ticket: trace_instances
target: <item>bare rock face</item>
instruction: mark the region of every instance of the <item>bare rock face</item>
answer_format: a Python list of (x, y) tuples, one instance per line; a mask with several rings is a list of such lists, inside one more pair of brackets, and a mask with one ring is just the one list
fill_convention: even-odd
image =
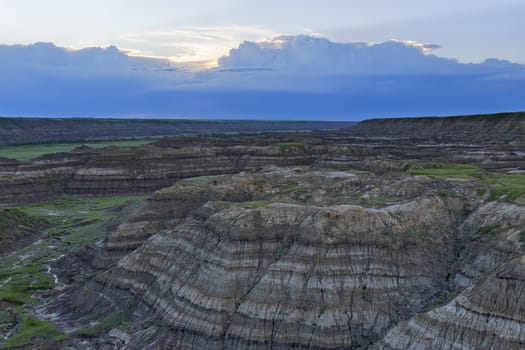
[[(473, 244), (463, 252), (463, 259), (454, 281), (460, 287), (467, 287), (459, 295), (441, 307), (436, 307), (425, 313), (421, 313), (407, 321), (402, 322), (387, 333), (383, 339), (371, 348), (376, 349), (523, 349), (525, 345), (525, 255), (523, 255), (522, 238), (525, 226), (525, 208), (509, 204), (492, 202), (478, 208), (462, 225), (462, 229), (472, 231)], [(488, 238), (484, 240), (479, 240), (480, 234)]]
[(523, 349), (525, 345), (525, 277), (525, 257), (523, 255), (499, 267), (494, 271), (477, 281), (474, 286), (468, 288), (446, 305), (417, 316), (395, 327), (377, 344), (373, 348), (380, 349)]
[(470, 286), (474, 280), (483, 273), (493, 269), (513, 256), (519, 255), (522, 250), (523, 230), (525, 226), (525, 208), (514, 204), (495, 202), (490, 202), (477, 208), (462, 224), (458, 229), (464, 240), (464, 248), (461, 255), (460, 267), (455, 276), (454, 282), (460, 289)]
[[(425, 177), (398, 177), (380, 178), (371, 175), (359, 176), (344, 172), (313, 171), (303, 168), (271, 168), (258, 174), (242, 174), (189, 179), (154, 194), (145, 208), (131, 220), (121, 225), (106, 242), (106, 253), (117, 257), (116, 262), (82, 287), (75, 286), (46, 310), (81, 328), (95, 320), (93, 309), (97, 308), (97, 318), (125, 310), (129, 322), (116, 333), (126, 333), (126, 349), (153, 349), (166, 347), (223, 349), (266, 348), (288, 349), (301, 347), (315, 349), (364, 348), (377, 340), (400, 321), (431, 305), (453, 286), (451, 278), (457, 243), (456, 228), (473, 205), (467, 200), (453, 207), (436, 193), (441, 188), (453, 185)], [(106, 343), (111, 337), (107, 335), (93, 340), (94, 344)], [(378, 202), (378, 198), (389, 198), (388, 203)]]

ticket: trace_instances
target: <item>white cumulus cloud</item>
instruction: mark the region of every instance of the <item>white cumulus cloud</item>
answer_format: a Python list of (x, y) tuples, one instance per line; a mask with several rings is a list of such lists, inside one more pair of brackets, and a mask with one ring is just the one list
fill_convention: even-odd
[[(395, 40), (377, 43), (337, 43), (318, 36), (300, 35), (281, 35), (262, 40), (245, 41), (218, 60), (216, 68), (197, 71), (188, 70), (168, 60), (141, 56), (141, 52), (131, 52), (111, 46), (103, 48), (96, 47), (75, 50), (58, 47), (50, 43), (39, 43), (31, 45), (0, 45), (0, 75), (6, 83), (0, 85), (0, 115), (58, 115), (62, 116), (129, 115), (259, 118), (344, 118), (357, 113), (361, 116), (481, 113), (525, 109), (525, 66), (498, 59), (490, 59), (478, 64), (464, 64), (452, 59), (438, 57), (430, 52), (439, 46), (435, 44)], [(201, 42), (227, 41), (233, 38), (213, 34), (206, 30), (200, 33), (191, 30), (187, 33), (152, 33), (151, 37), (160, 38), (178, 49), (192, 51), (191, 47), (185, 47), (185, 41), (198, 36)], [(128, 39), (147, 40), (147, 35)], [(187, 39), (176, 41), (185, 35)]]

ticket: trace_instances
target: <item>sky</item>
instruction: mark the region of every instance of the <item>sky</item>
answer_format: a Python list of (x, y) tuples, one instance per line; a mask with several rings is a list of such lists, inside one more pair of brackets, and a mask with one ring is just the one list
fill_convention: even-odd
[(525, 20), (525, 2), (521, 0), (465, 0), (461, 1), (381, 0), (304, 0), (300, 1), (208, 0), (183, 1), (175, 0), (0, 0), (0, 116), (78, 116), (295, 119), (357, 120), (372, 117), (490, 113), (501, 111), (525, 110)]

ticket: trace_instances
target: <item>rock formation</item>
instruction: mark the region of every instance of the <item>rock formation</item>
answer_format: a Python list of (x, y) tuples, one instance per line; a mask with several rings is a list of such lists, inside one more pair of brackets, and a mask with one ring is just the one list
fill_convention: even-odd
[[(36, 316), (51, 321), (72, 337), (62, 344), (75, 348), (122, 349), (472, 349), (520, 349), (524, 347), (525, 307), (525, 210), (518, 198), (499, 193), (500, 177), (525, 171), (523, 143), (523, 115), (497, 116), (478, 124), (456, 119), (372, 121), (341, 131), (224, 138), (175, 138), (136, 148), (79, 149), (74, 152), (45, 156), (29, 163), (0, 159), (0, 203), (4, 205), (64, 194), (83, 195), (150, 193), (149, 199), (103, 241), (56, 261), (52, 267), (67, 286), (48, 295), (50, 302), (33, 310)], [(476, 175), (460, 177), (413, 175), (408, 170), (415, 162), (447, 160), (480, 166)], [(388, 135), (380, 137), (377, 124), (387, 125)], [(423, 126), (434, 129), (407, 135)], [(525, 184), (513, 183), (519, 190)]]
[[(386, 334), (391, 335), (397, 324), (438, 303), (453, 291), (471, 286), (474, 280), (520, 251), (520, 244), (504, 244), (516, 241), (524, 218), (521, 207), (498, 203), (483, 204), (483, 198), (466, 197), (471, 183), (452, 182), (424, 177), (358, 175), (339, 171), (318, 171), (302, 167), (290, 168), (268, 168), (255, 174), (245, 173), (188, 179), (155, 193), (139, 213), (119, 227), (94, 259), (105, 260), (95, 277), (82, 286), (74, 286), (43, 313), (59, 315), (66, 322), (82, 330), (101, 317), (126, 312), (127, 325), (117, 328), (120, 338), (107, 334), (92, 341), (97, 347), (124, 340), (128, 349), (153, 349), (166, 347), (223, 349), (250, 348), (300, 348), (319, 349), (366, 348)], [(494, 225), (503, 215), (509, 216), (503, 231), (495, 233), (494, 243), (481, 240), (473, 253), (464, 244)], [(445, 198), (440, 194), (443, 190), (456, 191), (457, 197)]]

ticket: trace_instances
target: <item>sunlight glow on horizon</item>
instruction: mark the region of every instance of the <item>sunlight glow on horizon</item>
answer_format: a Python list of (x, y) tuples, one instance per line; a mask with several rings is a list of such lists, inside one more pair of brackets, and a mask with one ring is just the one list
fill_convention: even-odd
[(28, 44), (36, 42), (51, 42), (58, 46), (80, 48), (112, 45), (125, 49), (135, 55), (164, 58), (177, 63), (186, 62), (210, 66), (217, 58), (226, 54), (245, 40), (254, 41), (277, 36), (282, 33), (320, 35), (334, 42), (383, 42), (393, 38), (400, 40), (440, 45), (439, 56), (457, 59), (461, 62), (480, 62), (487, 58), (494, 57), (525, 64), (525, 49), (520, 45), (525, 29), (525, 3), (521, 0), (501, 0), (496, 3), (492, 0), (424, 2), (413, 0), (376, 0), (372, 2), (353, 0), (334, 0), (329, 2), (318, 0), (261, 1), (249, 0), (200, 0), (189, 3), (181, 0), (113, 0), (76, 0), (74, 4), (66, 0), (0, 0), (0, 44)]
[[(125, 47), (118, 47), (114, 45), (93, 45), (85, 47), (64, 46), (69, 51), (79, 51), (88, 48), (97, 48), (106, 49), (114, 47), (123, 53), (131, 57), (155, 59), (168, 62), (176, 66), (195, 71), (211, 69), (219, 67), (219, 59), (228, 55), (232, 49), (237, 49), (241, 44), (247, 40), (236, 42), (232, 39), (231, 46), (224, 44), (205, 45), (206, 43), (187, 44), (183, 47), (187, 50), (183, 54), (176, 56), (168, 56), (158, 55), (150, 51), (144, 51), (137, 49)], [(273, 37), (267, 37), (251, 41), (263, 48), (274, 49), (282, 49), (286, 42), (283, 38), (297, 35), (280, 34)], [(439, 45), (421, 43), (413, 40), (405, 40), (391, 39), (385, 42), (393, 42), (416, 48), (426, 54), (439, 48)], [(381, 44), (377, 42), (368, 42), (362, 44), (369, 46)], [(317, 35), (315, 37), (322, 39), (328, 39), (321, 36)], [(163, 46), (170, 46), (166, 42)], [(307, 34), (298, 34), (302, 36)], [(166, 33), (167, 36), (171, 33)]]

